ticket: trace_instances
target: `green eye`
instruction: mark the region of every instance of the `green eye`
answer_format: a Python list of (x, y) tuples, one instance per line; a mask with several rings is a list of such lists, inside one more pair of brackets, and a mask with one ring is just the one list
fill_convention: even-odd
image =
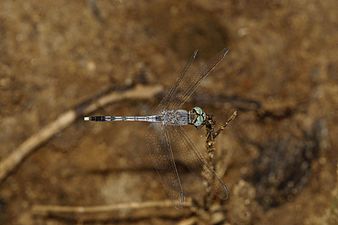
[(198, 115), (202, 115), (203, 114), (203, 110), (199, 107), (194, 107), (193, 109)]
[(204, 121), (205, 120), (203, 116), (198, 116), (195, 121), (194, 123), (195, 124), (193, 125), (197, 127), (202, 125)]

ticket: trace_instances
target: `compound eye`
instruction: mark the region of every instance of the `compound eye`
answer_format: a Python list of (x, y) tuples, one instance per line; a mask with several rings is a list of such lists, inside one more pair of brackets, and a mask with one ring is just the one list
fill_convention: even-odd
[(202, 116), (198, 116), (194, 122), (194, 126), (197, 127), (201, 126), (204, 122), (204, 117)]
[(203, 110), (199, 107), (194, 107), (193, 109), (196, 113), (196, 114), (200, 115), (203, 114)]

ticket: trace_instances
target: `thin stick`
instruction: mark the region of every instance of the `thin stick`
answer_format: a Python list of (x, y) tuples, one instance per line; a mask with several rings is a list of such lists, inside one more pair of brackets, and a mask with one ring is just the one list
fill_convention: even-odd
[(178, 223), (178, 225), (192, 225), (197, 223), (198, 221), (196, 217), (190, 217), (188, 218), (183, 220)]
[(233, 112), (233, 113), (228, 119), (224, 125), (221, 125), (221, 126), (213, 135), (215, 139), (228, 125), (238, 116), (238, 112), (236, 111)]
[[(180, 200), (174, 201), (169, 200), (159, 201), (137, 202), (106, 205), (90, 206), (89, 207), (83, 206), (69, 206), (47, 205), (34, 205), (31, 212), (34, 216), (41, 217), (45, 217), (63, 218), (83, 222), (87, 221), (114, 220), (134, 219), (134, 220), (152, 217), (178, 218), (182, 216), (186, 216), (191, 215), (191, 210), (193, 206), (191, 199), (190, 199), (182, 203)], [(174, 209), (179, 206), (181, 210)]]
[(56, 134), (64, 129), (74, 122), (77, 118), (85, 114), (88, 114), (93, 112), (99, 108), (111, 103), (119, 101), (126, 99), (148, 99), (153, 97), (163, 89), (159, 86), (148, 86), (138, 85), (133, 88), (125, 90), (125, 91), (109, 93), (98, 98), (81, 104), (77, 107), (68, 111), (61, 115), (54, 121), (49, 124), (43, 128), (35, 134), (26, 140), (6, 158), (0, 162), (0, 184), (7, 176), (11, 172), (26, 159), (29, 154), (30, 154), (41, 145), (47, 141)]
[(126, 203), (107, 205), (91, 206), (87, 207), (83, 206), (70, 206), (48, 205), (35, 205), (32, 209), (32, 213), (38, 215), (45, 215), (65, 213), (78, 214), (106, 213), (110, 213), (114, 211), (130, 210), (134, 210), (150, 208), (173, 208), (178, 206), (187, 208), (192, 207), (192, 201), (187, 201), (183, 202), (179, 201), (163, 200), (165, 201), (159, 201), (137, 202)]
[[(216, 171), (216, 167), (215, 152), (216, 152), (215, 141), (216, 137), (228, 126), (231, 121), (235, 119), (237, 115), (237, 111), (234, 111), (233, 113), (228, 119), (224, 125), (221, 125), (221, 127), (215, 131), (216, 123), (213, 119), (212, 116), (208, 116), (206, 123), (206, 145), (208, 157), (208, 162), (209, 166), (212, 170)], [(210, 177), (206, 176), (204, 178), (206, 182), (206, 193), (204, 201), (206, 208), (210, 208), (212, 200), (214, 198), (215, 194), (215, 176)]]

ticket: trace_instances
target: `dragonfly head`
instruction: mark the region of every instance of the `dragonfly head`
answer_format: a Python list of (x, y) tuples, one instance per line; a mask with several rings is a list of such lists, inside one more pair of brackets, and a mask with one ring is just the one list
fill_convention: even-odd
[(194, 107), (191, 112), (192, 116), (191, 123), (192, 124), (196, 127), (199, 127), (205, 123), (206, 117), (206, 113), (199, 107)]

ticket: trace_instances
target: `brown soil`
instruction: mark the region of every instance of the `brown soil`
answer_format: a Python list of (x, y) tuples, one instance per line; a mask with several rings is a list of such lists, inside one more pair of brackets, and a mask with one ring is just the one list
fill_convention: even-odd
[[(224, 179), (231, 191), (230, 200), (225, 203), (227, 224), (327, 224), (322, 217), (332, 205), (332, 195), (336, 182), (338, 119), (338, 18), (336, 0), (258, 1), (239, 0), (157, 1), (129, 1), (123, 0), (101, 1), (30, 0), (22, 1), (1, 0), (0, 8), (0, 159), (4, 159), (22, 142), (65, 111), (110, 85), (123, 86), (144, 81), (169, 87), (175, 80), (180, 70), (196, 48), (201, 53), (196, 64), (204, 63), (224, 47), (230, 48), (230, 53), (202, 85), (193, 101), (215, 116), (218, 122), (224, 121), (234, 108), (239, 109), (239, 117), (217, 138), (217, 149), (228, 151), (229, 165)], [(102, 124), (78, 122), (58, 134), (32, 154), (0, 185), (0, 224), (74, 224), (74, 221), (55, 218), (35, 218), (31, 212), (32, 206), (38, 204), (71, 205), (99, 205), (164, 199), (165, 195), (152, 170), (146, 168), (139, 155), (146, 154), (144, 142), (144, 124)], [(144, 114), (154, 106), (159, 98), (140, 102), (120, 102), (99, 110), (96, 114)], [(93, 221), (88, 224), (175, 224), (181, 219), (151, 218), (127, 221)], [(203, 135), (204, 130), (187, 129), (191, 135)]]

